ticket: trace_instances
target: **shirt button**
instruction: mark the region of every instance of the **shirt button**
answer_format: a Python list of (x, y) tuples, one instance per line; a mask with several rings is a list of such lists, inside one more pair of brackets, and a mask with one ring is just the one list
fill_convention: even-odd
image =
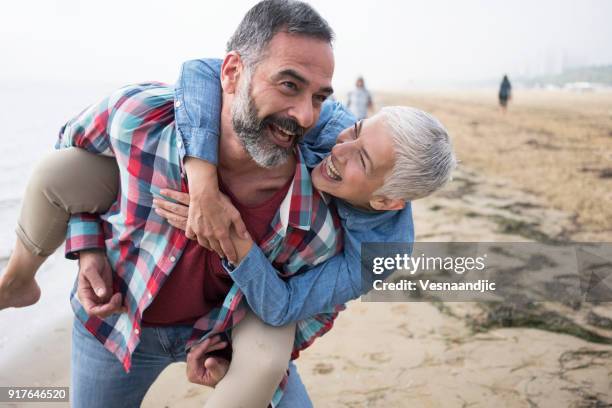
[(179, 100), (175, 101), (175, 107), (177, 107), (177, 108), (181, 106), (181, 102), (182, 101)]
[(183, 141), (179, 140), (177, 141), (177, 145), (179, 148), (182, 147), (182, 142)]
[(171, 262), (175, 262), (176, 261), (176, 257), (172, 256), (171, 255), (170, 260)]
[(140, 334), (140, 330), (139, 329), (135, 329), (134, 331), (136, 335), (139, 335)]

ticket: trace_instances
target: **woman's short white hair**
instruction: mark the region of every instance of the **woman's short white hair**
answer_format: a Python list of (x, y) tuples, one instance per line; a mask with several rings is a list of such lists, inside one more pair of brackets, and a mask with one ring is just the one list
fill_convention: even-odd
[(386, 177), (384, 185), (373, 194), (389, 198), (402, 199), (410, 201), (425, 197), (442, 187), (451, 177), (452, 172), (456, 166), (456, 160), (448, 133), (444, 126), (433, 116), (423, 111), (411, 107), (394, 106), (382, 108), (375, 116), (381, 118), (389, 130), (393, 139), (396, 154), (394, 167)]

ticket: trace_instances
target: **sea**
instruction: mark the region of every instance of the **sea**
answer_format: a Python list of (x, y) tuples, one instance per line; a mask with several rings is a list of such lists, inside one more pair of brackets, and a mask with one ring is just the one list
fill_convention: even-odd
[[(14, 232), (23, 194), (29, 177), (38, 162), (46, 154), (52, 151), (61, 126), (88, 106), (98, 101), (123, 84), (97, 81), (42, 81), (0, 80), (0, 153), (0, 269), (3, 270), (14, 245), (16, 237)], [(37, 275), (37, 280), (42, 290), (41, 300), (31, 307), (16, 309), (7, 309), (0, 311), (0, 386), (33, 384), (13, 384), (11, 372), (19, 361), (26, 358), (33, 348), (39, 349), (46, 347), (45, 340), (50, 338), (49, 333), (53, 333), (65, 326), (71, 315), (69, 296), (77, 271), (77, 262), (64, 260), (63, 247), (47, 260)], [(70, 174), (62, 175), (69, 178)]]

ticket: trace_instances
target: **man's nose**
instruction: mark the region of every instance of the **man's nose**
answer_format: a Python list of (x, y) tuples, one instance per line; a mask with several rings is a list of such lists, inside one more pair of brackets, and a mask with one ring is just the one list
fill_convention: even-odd
[(290, 116), (294, 117), (300, 126), (306, 129), (311, 128), (315, 123), (315, 111), (313, 107), (312, 102), (309, 98), (301, 98), (299, 102), (294, 106), (290, 112), (289, 111)]

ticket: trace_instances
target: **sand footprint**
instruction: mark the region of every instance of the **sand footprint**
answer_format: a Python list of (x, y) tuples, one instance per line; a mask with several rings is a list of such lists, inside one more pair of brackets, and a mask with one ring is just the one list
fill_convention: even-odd
[(325, 375), (330, 373), (334, 370), (334, 366), (332, 364), (326, 363), (318, 363), (314, 366), (313, 371), (313, 373), (316, 374)]

